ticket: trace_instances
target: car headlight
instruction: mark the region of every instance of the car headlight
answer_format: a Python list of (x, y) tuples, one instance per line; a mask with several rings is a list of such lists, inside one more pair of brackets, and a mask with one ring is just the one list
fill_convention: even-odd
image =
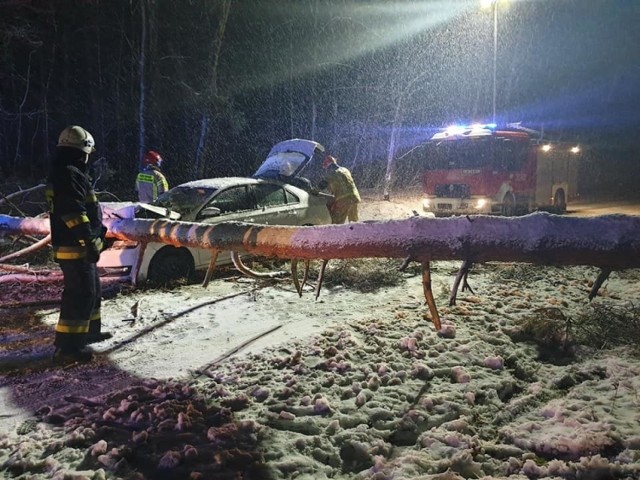
[(422, 204), (423, 210), (430, 210), (431, 206), (430, 204), (430, 200), (429, 199), (425, 199)]
[(474, 205), (474, 208), (479, 210), (484, 208), (486, 206), (487, 202), (487, 200), (483, 198), (479, 198), (481, 199), (477, 199)]

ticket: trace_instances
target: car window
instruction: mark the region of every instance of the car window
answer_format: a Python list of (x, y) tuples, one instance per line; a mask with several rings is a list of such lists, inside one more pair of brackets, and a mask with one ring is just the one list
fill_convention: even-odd
[(160, 195), (157, 200), (152, 204), (175, 211), (183, 215), (188, 215), (201, 205), (205, 201), (207, 197), (211, 196), (215, 190), (210, 188), (200, 188), (182, 187), (178, 186)]
[(295, 195), (289, 191), (285, 189), (286, 201), (287, 204), (295, 204), (300, 203), (300, 199)]
[(270, 184), (259, 184), (254, 186), (255, 195), (258, 207), (269, 207), (285, 205), (288, 203), (284, 188), (278, 185)]
[(230, 188), (221, 192), (212, 199), (205, 207), (215, 207), (220, 209), (220, 214), (222, 215), (252, 210), (257, 208), (251, 191), (245, 186), (240, 186), (238, 187)]

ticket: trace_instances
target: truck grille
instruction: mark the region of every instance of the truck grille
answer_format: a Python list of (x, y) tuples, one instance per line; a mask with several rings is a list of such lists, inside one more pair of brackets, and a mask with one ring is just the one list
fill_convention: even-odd
[(436, 197), (445, 198), (470, 198), (470, 189), (468, 184), (437, 184), (435, 187), (435, 193)]

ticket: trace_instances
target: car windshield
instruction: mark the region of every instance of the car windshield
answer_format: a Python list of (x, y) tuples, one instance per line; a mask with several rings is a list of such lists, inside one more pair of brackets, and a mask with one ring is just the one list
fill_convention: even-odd
[(179, 213), (182, 215), (186, 215), (193, 211), (195, 208), (199, 207), (209, 198), (215, 193), (216, 189), (200, 187), (182, 187), (178, 186), (160, 195), (153, 204)]

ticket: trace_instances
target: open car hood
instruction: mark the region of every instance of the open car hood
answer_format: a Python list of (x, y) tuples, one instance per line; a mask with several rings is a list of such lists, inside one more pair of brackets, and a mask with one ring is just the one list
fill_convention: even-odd
[(266, 159), (253, 176), (255, 178), (262, 178), (277, 179), (287, 181), (292, 178), (299, 176), (315, 154), (320, 155), (325, 151), (324, 147), (320, 144), (314, 141), (302, 139), (291, 139), (279, 143), (273, 146)]

